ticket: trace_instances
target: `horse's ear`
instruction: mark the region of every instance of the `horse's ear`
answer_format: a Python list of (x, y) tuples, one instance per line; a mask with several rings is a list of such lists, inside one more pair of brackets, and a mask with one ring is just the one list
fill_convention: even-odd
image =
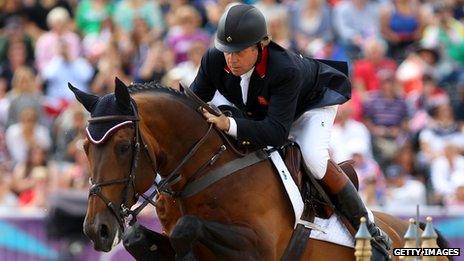
[(84, 107), (88, 112), (92, 112), (95, 106), (99, 99), (99, 97), (91, 94), (86, 93), (78, 89), (68, 82), (68, 87), (74, 94), (76, 98)]
[(119, 106), (125, 110), (130, 110), (131, 106), (130, 105), (130, 96), (128, 91), (128, 87), (117, 77), (115, 79), (115, 93), (116, 101)]
[(185, 93), (185, 88), (179, 81), (179, 88), (180, 92)]

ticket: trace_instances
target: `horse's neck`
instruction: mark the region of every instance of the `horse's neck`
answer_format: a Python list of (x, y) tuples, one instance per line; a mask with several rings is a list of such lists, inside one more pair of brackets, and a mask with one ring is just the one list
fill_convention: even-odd
[[(173, 99), (169, 100), (162, 96), (160, 97), (154, 96), (147, 100), (139, 101), (140, 112), (150, 136), (154, 137), (158, 145), (158, 151), (165, 155), (165, 160), (160, 168), (160, 172), (165, 175), (169, 174), (187, 155), (196, 143), (206, 135), (208, 131), (208, 125), (202, 116), (181, 102)], [(200, 166), (204, 161), (204, 157), (211, 157), (213, 152), (217, 151), (222, 141), (216, 131), (212, 130), (208, 135), (204, 144), (200, 146), (191, 158), (185, 164), (181, 172), (186, 175), (190, 173)]]

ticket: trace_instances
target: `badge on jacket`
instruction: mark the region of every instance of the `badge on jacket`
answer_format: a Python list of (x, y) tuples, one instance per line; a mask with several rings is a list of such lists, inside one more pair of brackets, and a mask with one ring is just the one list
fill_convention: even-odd
[(258, 96), (257, 99), (258, 99), (258, 103), (262, 106), (267, 106), (269, 102), (267, 101), (265, 97), (261, 96)]

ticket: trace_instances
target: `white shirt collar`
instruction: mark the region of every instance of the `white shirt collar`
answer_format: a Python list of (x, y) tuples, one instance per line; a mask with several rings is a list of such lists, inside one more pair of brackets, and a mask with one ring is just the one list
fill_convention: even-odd
[(250, 78), (255, 68), (254, 65), (249, 71), (239, 77), (243, 78), (241, 79), (245, 78), (246, 79)]

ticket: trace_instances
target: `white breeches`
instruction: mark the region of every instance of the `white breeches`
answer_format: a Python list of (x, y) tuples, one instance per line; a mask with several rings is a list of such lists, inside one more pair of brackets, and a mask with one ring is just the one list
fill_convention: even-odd
[(333, 126), (337, 111), (339, 105), (333, 105), (320, 108), (312, 109), (301, 115), (291, 126), (289, 138), (297, 143), (300, 147), (303, 159), (306, 165), (315, 177), (317, 179), (322, 179), (326, 172), (327, 166), (327, 162), (330, 158), (329, 153), (329, 144), (331, 135), (331, 131)]

